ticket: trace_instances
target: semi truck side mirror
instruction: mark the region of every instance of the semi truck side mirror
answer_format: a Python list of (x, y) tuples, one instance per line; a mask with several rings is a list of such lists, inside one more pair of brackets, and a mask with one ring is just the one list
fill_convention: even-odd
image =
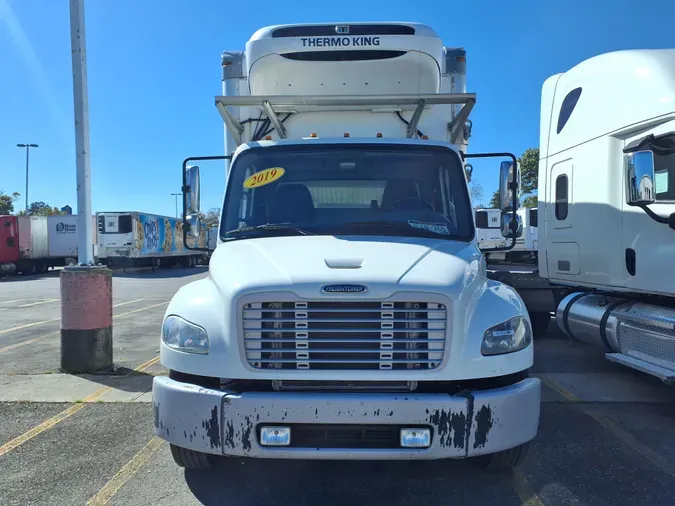
[(654, 181), (655, 177), (654, 156), (652, 151), (639, 151), (625, 155), (625, 168), (627, 188), (626, 194), (627, 204), (633, 206), (641, 206), (651, 204), (655, 202), (655, 198)]
[(186, 179), (188, 187), (184, 193), (186, 201), (186, 214), (191, 215), (198, 213), (200, 210), (200, 181), (199, 166), (189, 166), (186, 171)]
[(501, 220), (501, 233), (503, 237), (509, 239), (514, 237), (514, 233), (513, 228), (516, 227), (515, 233), (515, 237), (518, 238), (522, 236), (523, 230), (523, 222), (521, 216), (516, 213), (514, 221), (513, 218), (514, 213), (509, 211), (510, 212), (503, 212)]
[[(512, 161), (503, 161), (500, 165), (499, 197), (500, 205), (500, 209), (503, 211), (512, 208), (513, 200), (513, 190), (509, 187), (509, 183), (512, 181), (514, 169)], [(520, 186), (520, 173), (517, 167), (515, 169), (515, 179), (517, 186), (516, 190), (516, 195)]]
[(471, 179), (473, 170), (473, 166), (470, 164), (465, 164), (464, 169), (465, 169), (466, 177), (468, 182), (471, 182)]
[(186, 182), (187, 186), (184, 190), (185, 208), (185, 218), (189, 226), (189, 235), (198, 239), (200, 232), (200, 219), (199, 215), (200, 207), (200, 175), (198, 166), (190, 166), (186, 168)]

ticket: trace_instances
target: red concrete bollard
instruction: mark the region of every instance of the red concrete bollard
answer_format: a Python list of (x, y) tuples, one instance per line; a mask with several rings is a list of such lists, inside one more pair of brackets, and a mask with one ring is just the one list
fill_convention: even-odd
[(112, 271), (106, 267), (69, 266), (62, 270), (60, 276), (61, 306), (61, 371), (69, 373), (89, 373), (112, 368), (113, 362), (112, 339)]

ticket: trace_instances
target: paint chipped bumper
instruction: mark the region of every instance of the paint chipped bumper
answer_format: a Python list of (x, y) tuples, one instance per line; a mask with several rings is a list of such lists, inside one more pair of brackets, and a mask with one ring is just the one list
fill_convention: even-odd
[[(529, 378), (510, 386), (460, 395), (432, 394), (397, 394), (262, 392), (233, 393), (205, 388), (175, 381), (166, 377), (154, 377), (153, 385), (154, 432), (158, 436), (178, 446), (206, 453), (264, 458), (369, 459), (419, 459), (462, 458), (493, 453), (520, 445), (533, 439), (538, 431), (541, 387), (539, 379)], [(258, 426), (267, 425), (318, 424), (368, 424), (425, 427), (432, 429), (431, 447), (423, 449), (387, 448), (339, 448), (263, 447), (258, 442)]]

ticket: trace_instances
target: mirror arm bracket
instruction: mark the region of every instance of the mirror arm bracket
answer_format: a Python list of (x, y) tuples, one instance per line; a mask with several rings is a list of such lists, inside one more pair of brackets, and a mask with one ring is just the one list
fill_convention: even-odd
[(662, 217), (657, 214), (646, 205), (643, 204), (638, 206), (651, 218), (655, 221), (662, 224), (668, 224), (672, 227), (675, 222), (673, 216), (675, 213), (671, 214), (670, 217)]

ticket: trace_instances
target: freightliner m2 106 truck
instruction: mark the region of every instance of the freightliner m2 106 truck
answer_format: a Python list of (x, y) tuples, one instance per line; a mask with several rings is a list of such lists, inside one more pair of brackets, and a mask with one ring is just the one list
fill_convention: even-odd
[(522, 461), (539, 427), (540, 381), (527, 375), (533, 363), (533, 336), (529, 314), (515, 289), (487, 278), (485, 260), (477, 244), (464, 160), (473, 156), (497, 156), (505, 166), (502, 193), (515, 216), (518, 178), (515, 158), (511, 153), (467, 154), (471, 125), (467, 118), (477, 98), (465, 90), (465, 50), (447, 47), (430, 27), (413, 23), (288, 25), (263, 28), (251, 37), (244, 52), (223, 54), (224, 96), (216, 97), (216, 105), (226, 125), (226, 156), (186, 158), (183, 174), (186, 233), (196, 225), (199, 204), (199, 159), (226, 159), (226, 185), (218, 243), (209, 263), (209, 276), (180, 288), (168, 306), (162, 326), (161, 363), (170, 370), (169, 376), (153, 378), (154, 433), (170, 443), (175, 462), (184, 467), (208, 467), (216, 456), (312, 459), (471, 459), (492, 468), (512, 467)]

